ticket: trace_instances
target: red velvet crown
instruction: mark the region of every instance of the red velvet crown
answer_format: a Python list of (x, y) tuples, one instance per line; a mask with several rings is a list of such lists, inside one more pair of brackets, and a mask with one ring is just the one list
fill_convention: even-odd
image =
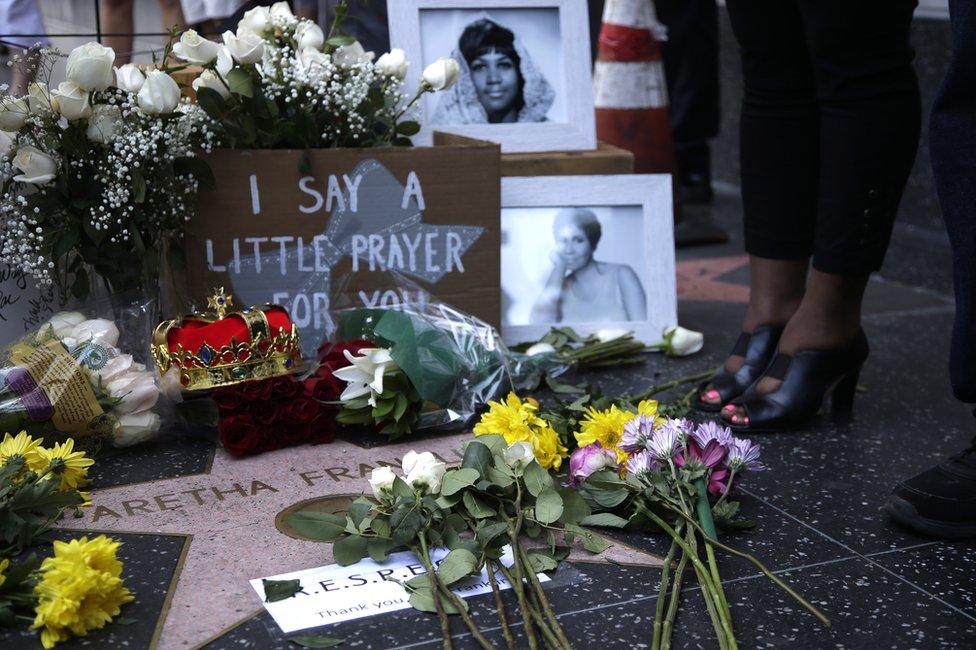
[(302, 365), (298, 329), (284, 308), (277, 305), (262, 305), (227, 314), (227, 308), (232, 305), (232, 298), (220, 287), (208, 300), (212, 312), (190, 314), (178, 320), (168, 320), (160, 323), (154, 333), (152, 353), (160, 372), (164, 374), (172, 368), (179, 368), (181, 386), (189, 390), (202, 390), (291, 373)]

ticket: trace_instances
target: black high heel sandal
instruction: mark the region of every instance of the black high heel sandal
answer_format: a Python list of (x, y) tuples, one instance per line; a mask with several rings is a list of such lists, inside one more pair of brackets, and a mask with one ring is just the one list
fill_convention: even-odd
[(723, 411), (721, 418), (732, 430), (746, 432), (764, 432), (777, 431), (805, 424), (820, 410), (829, 393), (833, 415), (851, 413), (860, 370), (869, 353), (869, 345), (862, 329), (849, 345), (840, 350), (803, 350), (792, 356), (780, 353), (776, 354), (763, 376), (781, 380), (781, 386), (771, 393), (760, 393), (757, 389), (758, 381), (744, 393), (729, 403), (742, 408), (748, 420), (746, 424), (733, 422)]
[[(723, 369), (699, 385), (694, 405), (697, 410), (704, 412), (717, 412), (731, 400), (745, 392), (763, 373), (776, 351), (778, 343), (784, 329), (784, 325), (765, 325), (756, 328), (751, 334), (742, 331), (729, 356), (744, 356), (744, 363), (735, 373)], [(719, 394), (719, 403), (710, 403), (702, 400), (702, 393), (709, 388), (717, 390)]]

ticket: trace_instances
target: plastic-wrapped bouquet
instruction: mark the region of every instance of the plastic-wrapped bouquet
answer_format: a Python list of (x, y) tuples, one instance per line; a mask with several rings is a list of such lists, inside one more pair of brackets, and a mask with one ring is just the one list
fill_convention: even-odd
[(455, 82), (460, 71), (455, 61), (448, 59), (436, 62), (425, 71), (424, 80), (412, 99), (399, 92), (408, 64), (403, 51), (395, 49), (376, 59), (355, 40), (341, 32), (348, 2), (341, 0), (335, 8), (336, 19), (327, 35), (315, 22), (294, 16), (286, 2), (276, 2), (270, 7), (258, 6), (246, 12), (234, 32), (224, 31), (222, 45), (206, 40), (190, 29), (182, 34), (173, 54), (189, 63), (203, 66), (203, 72), (193, 83), (199, 104), (210, 118), (212, 129), (220, 135), (223, 145), (234, 148), (297, 148), (362, 147), (411, 144), (409, 138), (419, 130), (417, 122), (401, 119), (410, 107), (423, 93), (445, 89)]
[(715, 548), (747, 559), (825, 624), (825, 616), (769, 571), (759, 560), (719, 542), (716, 525), (724, 529), (751, 527), (755, 523), (736, 519), (740, 505), (731, 498), (736, 484), (749, 472), (761, 471), (760, 446), (747, 439), (733, 437), (730, 430), (710, 422), (696, 426), (684, 419), (659, 417), (648, 412), (628, 418), (616, 418), (609, 412), (589, 413), (590, 430), (576, 435), (589, 443), (579, 447), (570, 458), (569, 480), (599, 516), (590, 523), (611, 527), (646, 526), (669, 535), (673, 541), (665, 562), (657, 603), (651, 648), (670, 648), (672, 627), (680, 600), (683, 575), (689, 562), (694, 570), (721, 648), (736, 648), (730, 609), (723, 590), (715, 553)]
[(120, 328), (114, 320), (87, 317), (79, 312), (59, 312), (50, 321), (5, 349), (0, 356), (0, 430), (25, 431), (46, 437), (56, 433), (82, 438), (96, 435), (108, 438), (117, 446), (129, 446), (154, 438), (160, 429), (160, 416), (155, 411), (161, 393), (152, 373), (120, 347)]

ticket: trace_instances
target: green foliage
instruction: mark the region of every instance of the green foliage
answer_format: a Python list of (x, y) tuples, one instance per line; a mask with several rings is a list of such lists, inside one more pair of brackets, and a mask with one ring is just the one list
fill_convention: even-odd
[(9, 462), (0, 469), (0, 558), (14, 556), (36, 544), (39, 536), (48, 530), (53, 522), (60, 518), (65, 509), (79, 506), (85, 501), (77, 490), (60, 491), (58, 480), (46, 480), (31, 472), (27, 472), (20, 464)]
[(311, 648), (327, 648), (342, 645), (345, 641), (341, 639), (317, 635), (298, 635), (287, 638), (289, 642), (302, 647)]
[(277, 581), (275, 580), (262, 579), (262, 583), (265, 594), (265, 602), (276, 602), (287, 599), (292, 597), (301, 590), (301, 583), (299, 579)]

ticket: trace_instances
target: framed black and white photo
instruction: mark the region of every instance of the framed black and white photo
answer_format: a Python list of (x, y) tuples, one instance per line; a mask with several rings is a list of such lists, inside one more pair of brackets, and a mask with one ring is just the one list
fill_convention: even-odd
[(627, 329), (646, 342), (658, 342), (664, 329), (677, 324), (675, 266), (671, 183), (669, 175), (623, 175), (615, 176), (517, 177), (502, 178), (501, 247), (502, 335), (507, 344), (538, 339), (555, 326), (569, 326), (586, 335), (602, 329)]
[(417, 88), (424, 69), (439, 58), (451, 57), (458, 61), (461, 71), (459, 80), (451, 89), (425, 95), (420, 102), (421, 131), (414, 138), (415, 144), (430, 145), (436, 130), (500, 143), (503, 152), (593, 150), (596, 145), (588, 22), (586, 3), (576, 0), (388, 0), (391, 46), (404, 49), (410, 63), (405, 87)]

